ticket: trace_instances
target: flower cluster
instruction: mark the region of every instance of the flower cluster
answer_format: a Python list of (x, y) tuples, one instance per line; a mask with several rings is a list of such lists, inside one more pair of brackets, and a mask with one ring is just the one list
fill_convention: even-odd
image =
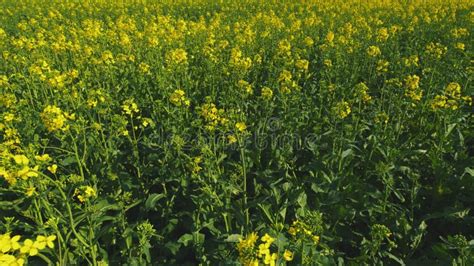
[(266, 100), (268, 100), (272, 99), (273, 95), (273, 90), (268, 87), (263, 87), (261, 90), (261, 97)]
[[(237, 250), (239, 254), (239, 260), (243, 265), (256, 266), (260, 265), (260, 264), (273, 266), (277, 265), (278, 256), (278, 252), (272, 252), (271, 248), (276, 239), (267, 233), (260, 237), (260, 243), (257, 247), (258, 236), (257, 233), (254, 232), (250, 234), (244, 239), (241, 239), (237, 245)], [(289, 261), (293, 260), (293, 254), (290, 250), (286, 250), (283, 254), (283, 258), (285, 261)]]
[(61, 131), (65, 131), (69, 129), (69, 125), (67, 122), (75, 119), (75, 115), (73, 113), (72, 115), (67, 113), (63, 111), (58, 107), (53, 105), (49, 105), (45, 107), (43, 111), (40, 115), (43, 122), (49, 132)]
[(237, 245), (237, 250), (239, 254), (239, 260), (243, 265), (248, 266), (258, 266), (258, 260), (257, 256), (256, 243), (258, 239), (258, 234), (254, 232), (249, 234), (246, 238), (240, 240), (238, 244)]
[(458, 109), (460, 105), (463, 101), (470, 105), (472, 104), (472, 98), (469, 96), (461, 96), (461, 85), (455, 82), (450, 82), (446, 87), (443, 94), (434, 96), (436, 97), (431, 101), (431, 106), (433, 110), (442, 109), (449, 109), (454, 110)]
[(423, 92), (419, 85), (420, 79), (420, 77), (416, 75), (410, 75), (405, 78), (405, 93), (404, 93), (407, 98), (409, 98), (414, 101), (420, 101), (423, 94)]
[(74, 195), (80, 203), (84, 203), (89, 199), (97, 197), (97, 195), (96, 191), (93, 187), (89, 186), (82, 186), (80, 187), (75, 189), (74, 194)]
[(346, 101), (339, 101), (333, 108), (333, 112), (340, 118), (346, 118), (351, 113), (351, 109), (350, 104)]
[(303, 221), (299, 220), (295, 220), (294, 222), (293, 220), (292, 226), (288, 228), (288, 233), (294, 237), (299, 238), (305, 238), (313, 241), (314, 244), (318, 244), (321, 237), (315, 234), (314, 234), (309, 225)]
[(216, 127), (220, 125), (225, 126), (228, 122), (229, 121), (225, 116), (225, 110), (223, 109), (218, 109), (214, 103), (204, 103), (200, 108), (200, 114), (204, 119), (206, 123), (206, 129), (210, 131), (212, 131), (216, 129)]
[(121, 107), (122, 107), (122, 113), (123, 113), (130, 116), (134, 116), (134, 114), (136, 114), (140, 112), (140, 111), (137, 104), (135, 103), (134, 99), (128, 99), (124, 101)]
[(6, 233), (0, 236), (0, 265), (16, 266), (20, 266), (24, 265), (29, 257), (38, 255), (39, 252), (48, 248), (53, 249), (55, 245), (54, 246), (55, 235), (46, 236), (38, 235), (34, 241), (30, 239), (26, 239), (22, 242), (23, 243), (19, 242), (22, 236), (18, 235), (11, 236), (11, 233)]
[(14, 155), (7, 150), (3, 150), (0, 154), (0, 176), (3, 176), (7, 182), (11, 185), (15, 184), (18, 179), (25, 180), (31, 177), (38, 177), (38, 172), (39, 166), (37, 165), (33, 167), (30, 166), (30, 160), (26, 156), (22, 154), (18, 154)]
[(252, 65), (252, 59), (249, 57), (244, 57), (242, 51), (238, 48), (233, 48), (231, 51), (231, 57), (230, 55), (229, 65), (233, 68), (238, 72), (242, 72), (244, 73), (250, 69)]
[(291, 72), (287, 70), (283, 70), (280, 74), (278, 78), (278, 80), (280, 87), (280, 92), (283, 93), (289, 93), (294, 90), (298, 90), (300, 89), (297, 83), (293, 78), (293, 76)]
[(179, 89), (177, 89), (170, 95), (169, 99), (171, 103), (178, 107), (183, 106), (187, 107), (190, 105), (190, 101), (187, 97), (186, 99), (185, 93), (183, 90)]
[(362, 83), (359, 83), (355, 86), (356, 96), (364, 102), (370, 102), (372, 98), (368, 93), (369, 88), (367, 86), (365, 83), (361, 82)]
[(169, 67), (175, 67), (180, 66), (187, 65), (188, 61), (188, 54), (185, 50), (181, 48), (177, 48), (168, 52), (166, 55), (166, 61)]

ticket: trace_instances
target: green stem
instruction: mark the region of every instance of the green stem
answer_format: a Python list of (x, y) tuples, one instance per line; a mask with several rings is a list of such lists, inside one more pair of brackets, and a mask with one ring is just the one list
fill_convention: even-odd
[(83, 171), (82, 161), (80, 159), (77, 145), (71, 132), (69, 130), (69, 132), (71, 136), (74, 152), (74, 155), (79, 166), (79, 168), (80, 174), (83, 180), (85, 180), (84, 169)]
[(248, 228), (250, 218), (249, 217), (248, 201), (248, 197), (247, 192), (248, 194), (247, 187), (247, 173), (245, 158), (245, 152), (242, 137), (239, 138), (240, 154), (242, 166), (243, 183), (244, 197), (245, 218), (245, 227)]
[(40, 172), (38, 172), (39, 174), (47, 179), (51, 182), (58, 188), (58, 192), (59, 192), (64, 200), (69, 217), (70, 227), (73, 233), (77, 238), (84, 246), (89, 247), (89, 244), (84, 240), (80, 234), (78, 234), (75, 228), (75, 224), (71, 208), (68, 199), (65, 194), (61, 187), (61, 185), (57, 183), (58, 182), (52, 179), (48, 176)]

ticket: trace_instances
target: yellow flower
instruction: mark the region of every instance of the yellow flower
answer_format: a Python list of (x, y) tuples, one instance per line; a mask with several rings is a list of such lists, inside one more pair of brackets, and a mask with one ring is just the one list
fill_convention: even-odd
[(10, 122), (14, 120), (15, 116), (14, 114), (10, 113), (5, 113), (4, 117), (4, 121), (6, 122)]
[(8, 81), (8, 77), (4, 75), (0, 75), (0, 86), (6, 86), (10, 83)]
[(124, 114), (131, 115), (131, 117), (134, 113), (138, 113), (139, 111), (138, 105), (135, 103), (134, 99), (128, 99), (124, 101), (121, 107), (122, 107), (122, 111)]
[(404, 58), (403, 61), (404, 61), (404, 65), (408, 67), (415, 66), (419, 66), (418, 61), (419, 63), (419, 59), (417, 55), (414, 55), (410, 56), (408, 58)]
[(75, 195), (79, 201), (79, 202), (84, 203), (87, 199), (92, 198), (97, 196), (96, 192), (93, 187), (87, 186), (81, 186), (80, 188), (76, 188), (74, 193), (74, 197)]
[(35, 246), (33, 241), (29, 239), (26, 239), (23, 244), (24, 245), (20, 248), (20, 252), (23, 254), (27, 254), (30, 256), (34, 256), (38, 254), (38, 248)]
[(96, 192), (95, 191), (92, 187), (88, 186), (86, 186), (84, 190), (86, 196), (89, 197), (94, 197), (96, 196)]
[(56, 235), (46, 236), (38, 235), (40, 236), (37, 236), (34, 246), (40, 250), (47, 248), (45, 247), (54, 248), (54, 240), (56, 239)]
[(445, 89), (445, 94), (455, 99), (459, 99), (461, 96), (461, 88), (460, 84), (455, 82), (450, 82)]
[(256, 252), (254, 248), (255, 244), (258, 239), (258, 235), (254, 232), (250, 233), (245, 239), (240, 239), (239, 243), (237, 245), (237, 249), (239, 253), (239, 260), (242, 264), (247, 265), (258, 265), (258, 259), (256, 259)]
[(307, 47), (311, 47), (314, 43), (314, 40), (313, 39), (309, 37), (305, 37), (304, 42), (304, 43)]
[(269, 246), (271, 245), (265, 244), (260, 244), (258, 250), (258, 256), (259, 258), (269, 255), (270, 253)]
[(389, 35), (387, 28), (382, 28), (377, 31), (377, 41), (382, 42), (386, 41), (388, 39)]
[(25, 261), (23, 258), (16, 258), (15, 256), (8, 254), (1, 254), (0, 252), (0, 265), (5, 266), (20, 266), (24, 265)]
[(38, 173), (37, 172), (39, 167), (37, 166), (36, 166), (32, 169), (28, 166), (24, 166), (23, 168), (17, 171), (16, 175), (24, 180), (28, 179), (28, 177), (37, 177), (38, 175)]
[(291, 227), (288, 229), (288, 233), (293, 236), (295, 236), (297, 233), (297, 229), (296, 231), (295, 227)]
[(333, 111), (342, 119), (347, 117), (351, 112), (351, 108), (348, 102), (344, 101), (340, 101), (342, 102), (337, 103), (335, 107), (333, 107)]
[(438, 109), (442, 109), (446, 107), (447, 102), (448, 98), (446, 96), (442, 95), (436, 95), (434, 99), (431, 104), (431, 108), (434, 110)]
[(24, 155), (14, 155), (13, 158), (16, 164), (21, 165), (28, 165), (29, 163), (29, 159)]
[(266, 244), (270, 244), (274, 242), (275, 240), (275, 238), (273, 238), (268, 234), (266, 233), (261, 239), (262, 241), (268, 243)]
[(368, 93), (369, 88), (367, 86), (365, 83), (361, 82), (362, 83), (358, 83), (355, 87), (356, 92), (356, 96), (360, 97), (361, 100), (365, 102), (370, 102), (372, 98), (371, 97)]
[(36, 188), (34, 187), (28, 187), (25, 193), (28, 197), (29, 197), (33, 196), (34, 192), (35, 194)]
[(420, 101), (422, 96), (423, 91), (419, 88), (419, 84), (420, 78), (416, 75), (410, 75), (405, 78), (405, 96), (413, 100), (414, 101)]
[(241, 132), (244, 132), (247, 128), (246, 124), (243, 122), (237, 122), (235, 125), (236, 129)]
[(66, 124), (67, 120), (67, 116), (69, 116), (65, 113), (59, 108), (53, 105), (48, 105), (43, 111), (41, 114), (41, 117), (46, 127), (50, 132), (60, 130), (64, 131), (68, 129), (70, 127)]
[(298, 59), (300, 60), (296, 60), (295, 65), (296, 68), (303, 71), (307, 71), (309, 66), (309, 61), (304, 59)]
[(429, 55), (437, 59), (440, 59), (447, 51), (447, 47), (444, 46), (439, 43), (435, 43), (431, 42), (426, 47), (425, 52)]
[(331, 31), (329, 32), (328, 32), (326, 36), (326, 40), (328, 43), (332, 43), (335, 37), (335, 34)]
[(184, 106), (188, 107), (190, 104), (190, 100), (186, 98), (184, 90), (178, 89), (171, 94), (169, 98), (170, 102), (174, 104), (176, 106)]
[(381, 52), (379, 47), (375, 46), (369, 46), (369, 48), (367, 50), (367, 54), (372, 57), (375, 57), (381, 55)]
[(460, 42), (456, 43), (455, 47), (460, 50), (464, 51), (465, 49), (465, 44)]
[(149, 126), (149, 125), (154, 126), (154, 123), (152, 119), (148, 118), (142, 118), (141, 123), (141, 125), (145, 128)]
[(263, 87), (261, 91), (261, 97), (266, 100), (270, 100), (273, 96), (273, 92), (270, 88), (266, 87)]
[(283, 255), (284, 260), (287, 261), (292, 261), (293, 259), (293, 252), (289, 251), (290, 250), (285, 250), (285, 251)]
[(168, 65), (183, 65), (187, 64), (187, 62), (188, 58), (187, 53), (184, 49), (180, 48), (169, 51), (166, 55), (166, 61)]
[(386, 124), (387, 124), (389, 119), (388, 115), (384, 112), (380, 112), (377, 114), (376, 115), (374, 119), (376, 123), (380, 123), (382, 122)]
[(278, 54), (288, 56), (292, 55), (291, 54), (291, 45), (289, 41), (285, 39), (283, 40), (281, 40), (278, 45)]
[(291, 72), (287, 71), (288, 70), (283, 70), (280, 74), (278, 80), (278, 82), (282, 83), (285, 82), (290, 82), (292, 78), (292, 76)]
[(53, 174), (55, 174), (57, 170), (58, 166), (55, 164), (52, 165), (47, 167), (48, 171), (49, 171)]
[(312, 236), (312, 239), (315, 244), (317, 244), (319, 242), (320, 238), (321, 237), (314, 235), (316, 236)]
[(237, 86), (238, 84), (238, 87), (245, 91), (248, 94), (253, 94), (253, 92), (252, 85), (248, 82), (244, 80), (239, 80)]
[(237, 142), (237, 137), (236, 139), (235, 135), (228, 135), (227, 138), (229, 144), (233, 144), (233, 143)]
[(9, 233), (5, 233), (7, 234), (0, 235), (0, 252), (5, 253), (10, 251), (14, 251), (20, 249), (20, 245), (18, 242), (21, 237), (18, 235), (12, 237), (11, 238)]
[(264, 259), (264, 264), (267, 265), (274, 266), (276, 263), (276, 259), (277, 261), (278, 255), (275, 253), (270, 254), (272, 255), (268, 254), (266, 255)]
[(113, 64), (115, 62), (114, 57), (111, 51), (107, 50), (105, 51), (101, 54), (101, 59), (103, 63), (108, 64)]
[(323, 62), (323, 64), (327, 67), (332, 67), (333, 65), (331, 60), (329, 59), (325, 59)]
[(147, 64), (142, 62), (142, 63), (139, 64), (139, 69), (141, 73), (145, 74), (149, 74), (150, 72), (150, 66)]
[(388, 70), (389, 62), (385, 60), (378, 60), (377, 64), (376, 69), (378, 72), (387, 72)]
[(51, 158), (48, 154), (44, 154), (42, 155), (36, 155), (35, 158), (36, 160), (44, 162), (47, 161), (51, 160)]

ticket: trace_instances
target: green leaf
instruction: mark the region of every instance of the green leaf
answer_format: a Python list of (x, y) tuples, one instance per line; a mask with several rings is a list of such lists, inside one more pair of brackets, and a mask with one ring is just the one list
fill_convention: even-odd
[(271, 223), (273, 224), (274, 222), (273, 218), (270, 213), (269, 208), (272, 206), (269, 204), (264, 205), (259, 203), (258, 205), (263, 211), (265, 215), (270, 222)]
[(243, 236), (239, 234), (233, 234), (229, 235), (224, 241), (227, 242), (239, 242), (241, 238), (242, 240), (243, 238)]
[(352, 154), (353, 152), (353, 150), (352, 149), (348, 149), (344, 151), (343, 150), (341, 157), (341, 159), (343, 159), (348, 156)]
[(474, 177), (474, 169), (472, 169), (468, 167), (466, 167), (465, 170), (464, 174), (465, 173), (466, 173), (470, 175), (472, 177)]
[(184, 246), (188, 246), (191, 242), (192, 243), (194, 238), (192, 234), (185, 234), (183, 235), (179, 238), (177, 242), (183, 244)]
[(297, 201), (300, 207), (302, 208), (306, 207), (307, 201), (307, 196), (305, 192), (301, 192), (299, 196), (298, 197)]
[(445, 137), (448, 137), (457, 124), (455, 123), (448, 125), (447, 132), (446, 130)]
[(160, 194), (154, 193), (150, 195), (149, 195), (145, 203), (145, 209), (147, 210), (151, 210), (155, 209), (155, 208), (157, 201), (165, 197), (165, 195), (164, 194)]
[(75, 157), (76, 156), (69, 156), (65, 157), (61, 162), (61, 165), (64, 166), (66, 166), (77, 163), (77, 161)]
[(404, 266), (405, 264), (403, 260), (388, 252), (386, 252), (387, 256), (393, 260), (394, 260), (399, 263), (399, 264)]

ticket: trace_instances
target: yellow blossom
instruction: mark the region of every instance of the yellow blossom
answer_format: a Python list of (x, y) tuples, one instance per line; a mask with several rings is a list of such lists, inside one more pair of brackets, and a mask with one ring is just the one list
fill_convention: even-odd
[(338, 102), (333, 108), (334, 112), (341, 118), (346, 118), (351, 112), (351, 108), (348, 102), (344, 101), (340, 101), (342, 102)]
[(187, 64), (188, 56), (187, 52), (183, 49), (182, 48), (178, 48), (170, 51), (166, 54), (166, 60), (167, 64), (171, 66), (176, 65), (183, 65)]
[(13, 158), (16, 164), (21, 165), (28, 165), (29, 163), (29, 159), (24, 155), (14, 155)]
[(237, 122), (235, 125), (236, 129), (241, 132), (245, 132), (245, 131), (247, 128), (246, 124), (243, 122)]
[(379, 47), (375, 46), (369, 46), (369, 48), (367, 50), (367, 54), (372, 57), (375, 57), (381, 55), (381, 52)]
[(18, 235), (12, 236), (11, 238), (9, 233), (5, 233), (7, 234), (0, 235), (0, 252), (5, 253), (10, 251), (14, 251), (20, 249), (21, 246), (20, 245), (18, 242), (21, 237)]
[(36, 237), (36, 242), (35, 240), (34, 246), (39, 250), (45, 249), (46, 247), (53, 248), (54, 248), (54, 241), (56, 238), (56, 236), (54, 235), (48, 236), (44, 236), (40, 235)]
[(283, 255), (284, 260), (287, 261), (292, 261), (293, 259), (293, 252), (289, 251), (290, 250), (285, 250), (285, 251)]
[(134, 99), (129, 99), (124, 101), (121, 107), (122, 107), (122, 111), (123, 113), (131, 116), (134, 114), (138, 113), (139, 111), (138, 105), (135, 103)]
[(179, 107), (179, 106), (183, 106), (188, 107), (190, 104), (190, 100), (186, 98), (184, 90), (178, 89), (171, 94), (169, 98), (170, 102)]
[(326, 38), (325, 38), (328, 43), (332, 43), (335, 37), (335, 36), (334, 32), (330, 31), (329, 31), (326, 36)]
[(309, 66), (309, 61), (304, 59), (298, 59), (300, 60), (296, 60), (295, 65), (296, 68), (302, 71), (307, 71)]
[(261, 97), (266, 100), (270, 100), (273, 96), (273, 92), (270, 88), (266, 87), (263, 87), (261, 91)]
[(70, 126), (66, 124), (68, 118), (67, 117), (68, 115), (59, 108), (53, 105), (48, 105), (43, 111), (41, 114), (41, 117), (47, 129), (51, 132), (59, 130), (66, 131), (69, 127)]
[(35, 159), (39, 161), (44, 162), (51, 160), (51, 156), (50, 158), (49, 154), (45, 154), (41, 155), (37, 155), (36, 154)]
[(36, 188), (34, 187), (28, 187), (25, 193), (28, 197), (29, 197), (33, 196), (36, 191)]
[(57, 170), (58, 166), (55, 164), (52, 165), (47, 167), (48, 171), (49, 171), (53, 174), (55, 174)]
[(34, 242), (30, 239), (26, 239), (23, 244), (24, 245), (20, 248), (20, 252), (23, 254), (27, 254), (30, 256), (34, 256), (38, 254), (38, 249), (34, 244)]

